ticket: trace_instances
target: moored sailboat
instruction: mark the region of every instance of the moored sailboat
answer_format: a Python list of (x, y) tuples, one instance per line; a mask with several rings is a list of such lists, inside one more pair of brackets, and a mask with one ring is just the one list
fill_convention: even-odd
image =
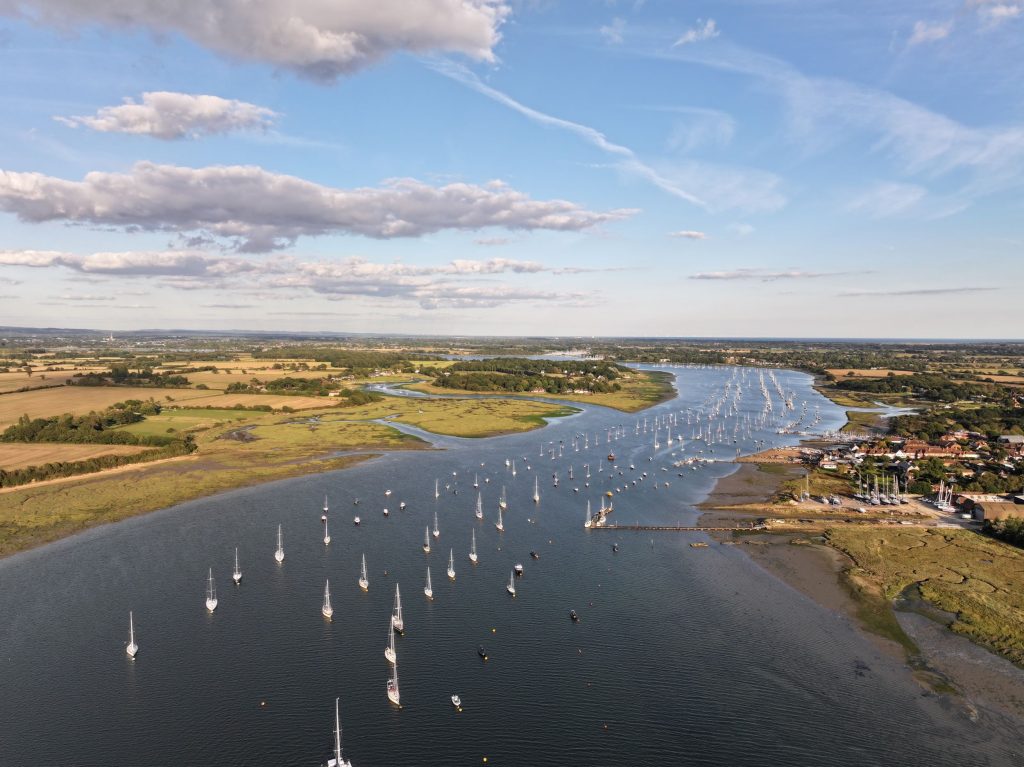
[(471, 531), (471, 535), (472, 533), (471, 542), (471, 547), (470, 551), (469, 556), (470, 561), (474, 564), (476, 564), (478, 560), (476, 548), (475, 535), (475, 530)]
[(387, 691), (388, 699), (394, 704), (400, 706), (400, 694), (397, 667), (397, 657), (393, 665), (391, 676), (388, 678), (387, 687)]
[(333, 610), (330, 599), (329, 584), (329, 580), (325, 582), (324, 599), (322, 607), (322, 613), (327, 620), (332, 620)]
[(431, 582), (431, 578), (430, 569), (428, 565), (426, 573), (426, 581), (424, 589), (424, 593), (429, 600), (433, 600), (433, 592)]
[(514, 597), (516, 596), (516, 590), (514, 582), (514, 571), (510, 571), (510, 578), (508, 583), (506, 587), (508, 593)]
[(283, 538), (282, 531), (282, 527), (279, 523), (277, 538), (277, 547), (274, 555), (275, 559), (278, 563), (282, 563), (284, 559)]
[(390, 663), (395, 664), (397, 661), (395, 642), (394, 619), (393, 616), (389, 621), (388, 638), (386, 647), (384, 653), (385, 657)]
[(342, 757), (340, 720), (339, 711), (339, 699), (336, 697), (335, 716), (336, 721), (335, 728), (335, 745), (333, 757), (327, 761), (326, 767), (353, 767), (352, 763)]
[(437, 513), (435, 510), (434, 516), (434, 520), (432, 534), (435, 539), (439, 538), (440, 532), (439, 534), (438, 519)]
[(209, 571), (207, 584), (205, 605), (208, 611), (212, 613), (216, 608), (218, 604), (218, 600), (216, 594), (215, 586), (211, 568)]
[(424, 552), (429, 553), (430, 551), (430, 532), (429, 528), (425, 528), (425, 536), (424, 540), (423, 547)]
[(447, 572), (449, 579), (454, 580), (456, 576), (454, 568), (453, 550), (450, 548), (450, 554)]
[(130, 610), (129, 618), (130, 616), (130, 633), (129, 642), (126, 647), (126, 652), (129, 657), (134, 659), (137, 653), (139, 648), (135, 640), (134, 635), (133, 614)]
[(483, 515), (482, 496), (478, 491), (478, 496), (476, 504), (475, 515), (478, 519), (483, 519)]
[(396, 582), (395, 598), (392, 619), (392, 626), (395, 631), (400, 634), (404, 634), (404, 622), (400, 597), (399, 585)]
[(232, 579), (235, 584), (239, 584), (242, 578), (242, 573), (239, 566), (238, 551), (236, 546), (235, 551), (234, 568), (232, 574)]
[(360, 577), (358, 582), (361, 589), (367, 592), (368, 588), (368, 582), (366, 564), (365, 554), (363, 554), (361, 564), (361, 572)]
[(498, 520), (495, 525), (496, 529), (500, 532), (504, 531), (501, 507), (499, 507)]

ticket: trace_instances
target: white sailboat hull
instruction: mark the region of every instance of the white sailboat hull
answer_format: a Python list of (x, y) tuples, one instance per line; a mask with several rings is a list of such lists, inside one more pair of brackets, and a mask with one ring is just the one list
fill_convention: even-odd
[(208, 598), (205, 603), (207, 610), (212, 613), (216, 608), (218, 604), (218, 600), (215, 598)]

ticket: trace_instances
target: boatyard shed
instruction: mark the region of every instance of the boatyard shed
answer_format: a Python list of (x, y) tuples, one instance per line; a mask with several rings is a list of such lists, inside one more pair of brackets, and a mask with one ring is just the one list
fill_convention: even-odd
[(1014, 503), (1006, 499), (997, 501), (985, 501), (975, 502), (973, 510), (973, 516), (975, 520), (982, 521), (994, 521), (1014, 517), (1024, 517), (1024, 505)]

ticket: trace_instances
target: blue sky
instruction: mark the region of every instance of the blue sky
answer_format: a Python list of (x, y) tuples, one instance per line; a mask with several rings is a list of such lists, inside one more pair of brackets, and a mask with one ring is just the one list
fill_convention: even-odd
[(730, 0), (715, 2), (408, 0), (264, 1), (0, 0), (0, 324), (125, 329), (147, 327), (404, 333), (711, 336), (1020, 337), (1024, 252), (1024, 0), (970, 0), (890, 3), (817, 0)]

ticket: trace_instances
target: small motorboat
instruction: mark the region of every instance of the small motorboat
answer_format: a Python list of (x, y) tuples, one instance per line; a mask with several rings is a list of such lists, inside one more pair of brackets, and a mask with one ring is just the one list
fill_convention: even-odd
[(389, 515), (389, 510), (386, 508), (384, 508), (383, 511), (383, 516), (388, 517)]
[(355, 516), (353, 520), (353, 521), (356, 526), (360, 525), (361, 521), (359, 516)]
[(406, 506), (407, 506), (406, 502), (402, 501), (399, 505), (400, 510), (405, 510)]
[(612, 548), (613, 552), (618, 552), (619, 550), (619, 545), (616, 543), (612, 545)]
[(530, 557), (535, 560), (539, 559), (540, 557), (539, 553), (535, 551), (531, 551), (530, 553)]
[(517, 577), (522, 577), (524, 570), (522, 563), (516, 563), (514, 567), (514, 572)]
[(575, 610), (571, 610), (569, 614), (569, 616), (573, 622), (579, 622), (580, 619), (578, 615)]
[(461, 709), (461, 698), (457, 694), (453, 694), (450, 699), (453, 706), (457, 708), (457, 709)]
[(478, 654), (480, 658), (486, 661), (488, 659), (488, 655), (482, 645), (478, 647)]

